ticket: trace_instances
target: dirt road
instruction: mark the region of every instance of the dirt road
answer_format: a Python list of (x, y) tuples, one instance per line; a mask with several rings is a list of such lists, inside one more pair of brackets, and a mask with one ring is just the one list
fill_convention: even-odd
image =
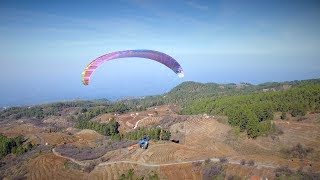
[(143, 120), (148, 118), (149, 117), (145, 117), (142, 119), (138, 120), (135, 124), (134, 128), (132, 129), (136, 129), (138, 125), (139, 122)]
[[(172, 163), (156, 164), (151, 164), (133, 161), (122, 161), (106, 162), (98, 164), (98, 166), (105, 166), (113, 164), (122, 163), (134, 164), (149, 167), (155, 167), (166, 166), (177, 165), (194, 163), (199, 162), (203, 162), (207, 159), (198, 159), (200, 160), (184, 161), (176, 162)], [(69, 160), (81, 166), (85, 166), (86, 164), (80, 161), (78, 161), (72, 158), (60, 155), (59, 153), (54, 150), (56, 149), (52, 149), (53, 154), (59, 157), (61, 157)], [(254, 167), (255, 166), (257, 168), (270, 168), (274, 169), (278, 167), (278, 166), (273, 165), (269, 164), (255, 163)], [(233, 164), (240, 165), (240, 161), (229, 159), (228, 158), (228, 163), (231, 164)], [(220, 160), (217, 158), (210, 158), (211, 161), (215, 162), (219, 162)]]

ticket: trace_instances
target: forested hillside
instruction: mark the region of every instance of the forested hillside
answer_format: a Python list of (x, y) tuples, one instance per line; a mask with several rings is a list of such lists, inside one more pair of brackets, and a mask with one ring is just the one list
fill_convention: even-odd
[(202, 83), (194, 82), (190, 81), (184, 82), (174, 88), (169, 92), (165, 94), (156, 96), (150, 96), (132, 100), (123, 100), (128, 105), (134, 107), (138, 107), (142, 109), (153, 106), (167, 104), (176, 104), (185, 107), (191, 103), (196, 100), (220, 97), (223, 96), (227, 96), (242, 95), (256, 93), (265, 92), (286, 90), (307, 85), (320, 84), (320, 79), (312, 79), (310, 80), (295, 81), (285, 82), (269, 82), (257, 85), (253, 85), (248, 83), (244, 83), (236, 84), (232, 83), (228, 84), (206, 83)]
[(215, 98), (208, 98), (195, 101), (186, 107), (183, 111), (184, 114), (197, 114), (206, 113), (214, 115), (224, 115), (228, 116), (228, 121), (230, 125), (240, 127), (241, 131), (246, 131), (250, 137), (254, 138), (260, 135), (265, 134), (272, 130), (273, 127), (270, 120), (272, 120), (275, 112), (282, 112), (282, 119), (289, 113), (294, 117), (299, 116), (303, 116), (308, 112), (320, 112), (320, 84), (308, 84), (285, 91), (275, 91), (242, 95), (223, 96)]

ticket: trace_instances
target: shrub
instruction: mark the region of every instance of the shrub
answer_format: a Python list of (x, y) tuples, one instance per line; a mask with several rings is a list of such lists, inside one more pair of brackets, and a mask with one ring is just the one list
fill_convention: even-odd
[(223, 165), (218, 163), (213, 163), (215, 164), (212, 164), (203, 170), (203, 178), (204, 180), (211, 179), (219, 177), (223, 178), (225, 175), (224, 169)]
[(287, 113), (286, 112), (282, 112), (280, 118), (283, 120), (287, 119)]
[(95, 164), (93, 163), (91, 163), (85, 167), (84, 170), (85, 172), (89, 173), (95, 168)]
[(249, 166), (254, 166), (255, 164), (256, 163), (252, 160), (249, 160), (248, 163)]
[(289, 157), (299, 158), (301, 159), (305, 158), (308, 154), (312, 152), (314, 150), (311, 148), (307, 148), (303, 147), (299, 142), (298, 144), (292, 147), (293, 148), (285, 149), (281, 150), (283, 154)]
[(133, 169), (129, 169), (127, 174), (129, 179), (132, 179), (134, 174), (134, 170)]
[(224, 163), (222, 164), (228, 163), (228, 159), (225, 157), (220, 157), (219, 159), (220, 163)]
[(246, 163), (247, 162), (243, 159), (239, 162), (241, 163), (239, 164), (244, 166)]
[(152, 171), (149, 175), (149, 180), (159, 180), (160, 179), (157, 173)]
[(287, 176), (291, 176), (293, 174), (292, 170), (289, 169), (288, 166), (281, 166), (283, 167), (276, 168), (274, 172), (275, 172), (276, 176), (276, 177)]
[(209, 158), (204, 161), (204, 165), (209, 165), (211, 163), (211, 159)]

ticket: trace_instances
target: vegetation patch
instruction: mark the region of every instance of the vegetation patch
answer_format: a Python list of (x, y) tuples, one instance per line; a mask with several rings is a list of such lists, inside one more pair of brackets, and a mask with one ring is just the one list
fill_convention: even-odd
[(283, 167), (276, 168), (274, 171), (275, 175), (277, 179), (308, 179), (313, 180), (320, 179), (320, 174), (318, 173), (306, 172), (300, 171), (302, 170), (295, 171), (288, 168), (288, 166), (281, 166)]
[(137, 140), (142, 139), (145, 137), (149, 137), (153, 140), (157, 140), (155, 141), (162, 140), (170, 140), (171, 135), (170, 131), (159, 128), (141, 128), (141, 129), (127, 133), (123, 134), (123, 137), (126, 139), (133, 140)]
[(281, 152), (286, 156), (284, 157), (291, 158), (297, 158), (302, 159), (307, 157), (308, 155), (309, 154), (313, 152), (313, 150), (314, 149), (305, 147), (299, 143), (298, 144), (294, 146), (291, 148), (281, 150)]
[(203, 167), (202, 176), (204, 180), (221, 179), (225, 179), (226, 173), (226, 166), (225, 164), (220, 162), (216, 163), (209, 161), (211, 162), (206, 162), (205, 166)]
[(87, 120), (83, 119), (84, 120), (80, 120), (76, 125), (76, 128), (83, 129), (89, 129), (94, 130), (99, 133), (106, 136), (111, 136), (115, 135), (119, 133), (118, 129), (119, 125), (120, 124), (113, 119), (109, 123), (105, 124), (100, 123)]
[(82, 170), (82, 167), (78, 164), (75, 163), (71, 161), (67, 161), (64, 163), (64, 167), (67, 169), (71, 169)]
[(135, 175), (134, 169), (130, 169), (125, 173), (124, 173), (120, 176), (119, 180), (142, 180), (146, 179), (151, 180), (158, 180), (160, 179), (158, 174), (156, 172), (152, 171), (148, 173), (147, 173), (144, 175), (140, 176), (136, 174)]
[(0, 136), (0, 159), (11, 153), (18, 155), (20, 155), (30, 150), (35, 146), (30, 143), (24, 144), (25, 140), (22, 136), (20, 136), (13, 138), (9, 138), (5, 136), (1, 135)]

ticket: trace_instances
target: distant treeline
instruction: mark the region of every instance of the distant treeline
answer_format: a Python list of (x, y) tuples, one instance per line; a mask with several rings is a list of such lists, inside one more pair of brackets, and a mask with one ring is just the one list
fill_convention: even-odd
[(32, 149), (33, 147), (34, 146), (30, 143), (26, 144), (28, 145), (23, 145), (24, 141), (25, 142), (22, 136), (14, 137), (16, 138), (9, 138), (0, 134), (0, 159), (11, 153), (13, 153), (19, 155), (24, 153)]
[(100, 101), (77, 101), (61, 102), (48, 104), (33, 106), (13, 107), (4, 110), (0, 112), (0, 117), (3, 118), (7, 118), (9, 117), (17, 119), (24, 118), (34, 118), (41, 119), (45, 117), (54, 115), (58, 116), (64, 108), (76, 107), (87, 108), (99, 106), (107, 106), (109, 105), (108, 101), (104, 101), (98, 100)]
[(58, 112), (62, 110), (61, 108), (53, 106), (51, 107), (46, 107), (36, 106), (34, 107), (15, 107), (9, 108), (1, 112), (1, 118), (12, 118), (16, 119), (25, 118), (34, 118), (41, 119), (48, 116), (54, 115), (58, 115)]
[(134, 108), (128, 106), (122, 102), (110, 103), (107, 101), (92, 101), (94, 102), (88, 101), (73, 101), (71, 102), (62, 102), (43, 105), (24, 107), (13, 107), (0, 111), (0, 118), (4, 119), (5, 118), (12, 118), (16, 119), (25, 118), (33, 118), (42, 119), (49, 116), (60, 116), (62, 112), (65, 108), (77, 107), (79, 109), (75, 115), (79, 115), (79, 119), (90, 119), (101, 114), (106, 113), (124, 113), (130, 110), (134, 110)]
[(254, 138), (260, 135), (265, 134), (272, 130), (273, 128), (271, 121), (275, 112), (283, 112), (282, 114), (290, 113), (293, 116), (304, 116), (308, 111), (315, 112), (320, 112), (320, 84), (313, 84), (311, 85), (307, 85), (285, 91), (279, 91), (273, 92), (259, 93), (244, 95), (225, 96), (212, 99), (209, 98), (198, 100), (192, 103), (183, 110), (183, 114), (198, 114), (205, 113), (215, 115), (227, 115), (229, 120), (229, 124), (233, 126), (238, 126), (242, 131), (246, 131), (249, 136), (250, 137)]
[(128, 111), (132, 109), (125, 104), (123, 103), (115, 103), (115, 104), (107, 106), (99, 106), (88, 108), (82, 108), (80, 112), (82, 113), (79, 115), (79, 119), (82, 120), (87, 119), (85, 120), (89, 120), (99, 115), (107, 113), (120, 113), (120, 114), (128, 112)]

